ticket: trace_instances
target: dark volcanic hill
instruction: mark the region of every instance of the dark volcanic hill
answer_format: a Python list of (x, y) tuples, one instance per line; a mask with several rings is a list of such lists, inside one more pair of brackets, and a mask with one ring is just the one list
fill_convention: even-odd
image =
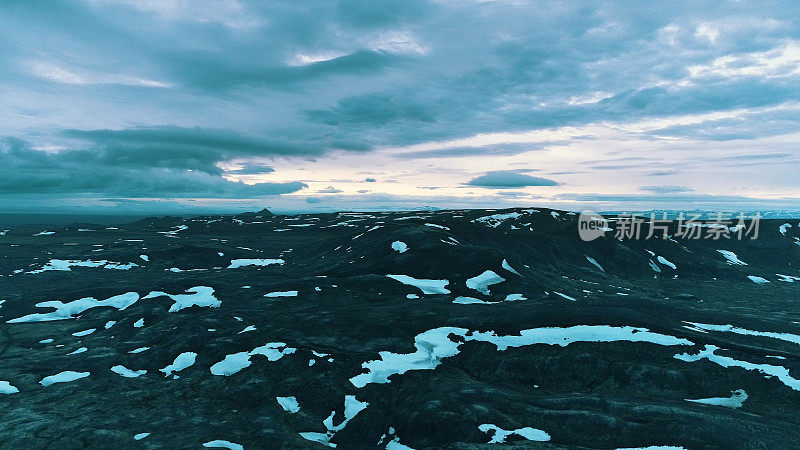
[(577, 215), (561, 211), (520, 209), (387, 213), (351, 213), (281, 216), (266, 211), (230, 216), (148, 218), (122, 226), (14, 227), (0, 235), (0, 448), (322, 448), (326, 446), (348, 449), (614, 448), (660, 446), (691, 448), (800, 448), (800, 221), (761, 220), (758, 239), (677, 239), (674, 225), (668, 239), (618, 240), (611, 234), (587, 243), (578, 238)]

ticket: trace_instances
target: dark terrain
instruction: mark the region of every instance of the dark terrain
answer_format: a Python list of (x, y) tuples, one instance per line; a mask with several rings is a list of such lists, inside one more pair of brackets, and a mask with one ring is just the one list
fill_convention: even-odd
[[(388, 213), (352, 213), (276, 216), (267, 212), (191, 218), (150, 218), (123, 225), (13, 226), (0, 238), (0, 343), (0, 380), (10, 385), (0, 397), (0, 448), (203, 448), (204, 443), (252, 448), (360, 448), (417, 449), (682, 447), (688, 449), (727, 448), (800, 449), (800, 277), (800, 220), (761, 220), (758, 239), (684, 240), (679, 239), (617, 240), (611, 234), (588, 243), (578, 239), (577, 215), (518, 209)], [(589, 330), (589, 336), (556, 345), (544, 342), (497, 346), (498, 340), (544, 329), (569, 338), (578, 330)], [(364, 362), (391, 360), (409, 370), (358, 386)], [(170, 298), (198, 286), (213, 288), (213, 302), (169, 312), (178, 300)], [(89, 297), (101, 301), (127, 293), (132, 303), (78, 308), (34, 306), (40, 302), (70, 302)], [(446, 281), (445, 293), (429, 293), (386, 276), (391, 274)], [(740, 407), (691, 402), (686, 399), (727, 398), (740, 389), (747, 395)], [(466, 283), (489, 269), (504, 279), (481, 292)], [(184, 352), (197, 353), (194, 364), (168, 375), (161, 371)], [(68, 370), (89, 375), (44, 387), (42, 379)], [(250, 364), (225, 375), (212, 373), (220, 361), (240, 362), (248, 356)], [(285, 411), (275, 397), (295, 397), (300, 411)], [(527, 426), (539, 430), (537, 441), (514, 432)], [(238, 259), (284, 260), (235, 267)], [(116, 366), (147, 373), (129, 377), (110, 370)], [(439, 340), (419, 334), (447, 326)], [(745, 265), (732, 263), (719, 250), (732, 251)], [(52, 260), (73, 260), (70, 270), (40, 270), (65, 266)], [(298, 291), (296, 296), (264, 297), (270, 292)], [(56, 317), (28, 315), (62, 312), (61, 320), (32, 321)], [(391, 247), (396, 240), (408, 245), (403, 253)], [(517, 212), (507, 219), (474, 219)], [(500, 432), (484, 423), (512, 433), (503, 439)], [(272, 342), (271, 350), (253, 351)], [(769, 281), (756, 283), (748, 275)]]

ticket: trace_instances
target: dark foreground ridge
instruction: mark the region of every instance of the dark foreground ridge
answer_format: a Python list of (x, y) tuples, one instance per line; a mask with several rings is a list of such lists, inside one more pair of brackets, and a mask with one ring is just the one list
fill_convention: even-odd
[(688, 448), (800, 448), (800, 222), (764, 219), (757, 240), (618, 240), (609, 235), (587, 243), (579, 239), (575, 214), (541, 209), (390, 213), (350, 213), (278, 216), (265, 211), (234, 216), (146, 219), (123, 226), (14, 227), (0, 237), (0, 448), (315, 448), (460, 449), (507, 448), (605, 448), (667, 446)]

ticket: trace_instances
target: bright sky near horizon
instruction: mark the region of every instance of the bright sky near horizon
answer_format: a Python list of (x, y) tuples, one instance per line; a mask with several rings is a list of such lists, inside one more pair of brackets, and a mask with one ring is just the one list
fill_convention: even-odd
[(702, 1), (698, 2), (585, 1), (333, 0), (299, 2), (227, 0), (106, 0), (10, 1), (0, 9), (0, 207), (7, 211), (193, 212), (203, 210), (232, 211), (267, 207), (280, 211), (308, 211), (531, 206), (598, 210), (685, 209), (800, 209), (800, 10), (795, 2)]

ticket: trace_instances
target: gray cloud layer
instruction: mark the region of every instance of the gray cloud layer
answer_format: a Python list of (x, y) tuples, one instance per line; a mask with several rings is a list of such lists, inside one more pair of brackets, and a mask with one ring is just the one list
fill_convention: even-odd
[(0, 149), (0, 194), (50, 194), (60, 196), (72, 194), (103, 195), (135, 197), (253, 197), (296, 192), (306, 186), (301, 182), (278, 183), (263, 183), (252, 185), (229, 181), (206, 171), (185, 169), (187, 160), (174, 159), (162, 160), (150, 153), (131, 163), (123, 164), (116, 158), (106, 153), (87, 150), (76, 150), (51, 153), (32, 149), (26, 141), (10, 139)]

